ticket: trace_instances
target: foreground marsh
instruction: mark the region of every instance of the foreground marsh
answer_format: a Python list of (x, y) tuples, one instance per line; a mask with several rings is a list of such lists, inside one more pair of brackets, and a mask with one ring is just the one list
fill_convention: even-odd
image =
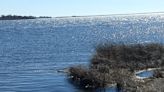
[[(96, 48), (96, 52), (91, 61), (89, 68), (87, 69), (84, 67), (79, 67), (81, 66), (75, 67), (71, 67), (69, 70), (69, 76), (71, 76), (70, 80), (72, 80), (74, 84), (84, 89), (93, 89), (111, 87), (116, 86), (118, 92), (131, 92), (135, 91), (140, 92), (145, 91), (143, 92), (148, 92), (152, 89), (144, 89), (148, 87), (154, 85), (154, 86), (153, 90), (160, 92), (156, 89), (164, 90), (160, 85), (162, 85), (162, 81), (164, 80), (164, 76), (163, 72), (161, 72), (164, 66), (164, 45), (160, 44), (134, 44), (130, 45), (118, 44), (103, 44), (105, 45), (100, 45)], [(147, 71), (149, 70), (153, 70), (148, 68), (159, 68), (152, 71)], [(142, 75), (144, 74), (148, 75), (147, 76), (147, 78), (142, 78), (142, 77), (146, 77)], [(157, 88), (155, 85), (159, 85), (161, 87)], [(141, 78), (137, 77), (136, 76), (136, 75), (141, 77)], [(139, 72), (135, 72), (135, 71), (139, 71)]]

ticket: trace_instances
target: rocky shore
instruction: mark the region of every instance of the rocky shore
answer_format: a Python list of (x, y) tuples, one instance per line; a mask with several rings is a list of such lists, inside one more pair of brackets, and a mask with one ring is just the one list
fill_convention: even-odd
[[(113, 86), (117, 86), (116, 87), (117, 92), (164, 92), (164, 45), (160, 44), (156, 44), (152, 43), (153, 44), (135, 44), (131, 45), (117, 44), (105, 44), (97, 46), (96, 51), (92, 58), (90, 63), (89, 68), (81, 67), (83, 66), (70, 67), (69, 70), (68, 74), (69, 78), (72, 82), (70, 82), (81, 88), (86, 89), (92, 89), (105, 88)], [(136, 71), (143, 71), (148, 69), (152, 69), (153, 75), (153, 76), (146, 78), (138, 78), (136, 75)]]

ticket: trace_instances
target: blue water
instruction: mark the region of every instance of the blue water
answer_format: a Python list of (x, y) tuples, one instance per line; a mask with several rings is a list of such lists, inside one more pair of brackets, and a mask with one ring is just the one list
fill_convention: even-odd
[(154, 73), (154, 71), (150, 71), (146, 70), (137, 74), (136, 75), (140, 77), (148, 78), (153, 77)]
[(3, 92), (83, 92), (69, 83), (65, 74), (63, 73), (58, 73), (57, 70), (65, 68), (74, 65), (84, 64), (88, 64), (94, 52), (94, 49), (97, 44), (109, 41), (110, 42), (138, 43), (159, 42), (164, 44), (164, 18), (159, 16), (151, 17), (140, 16), (116, 17), (111, 16), (107, 17), (102, 17), (64, 18), (41, 19), (27, 20), (20, 20), (0, 21), (0, 91)]

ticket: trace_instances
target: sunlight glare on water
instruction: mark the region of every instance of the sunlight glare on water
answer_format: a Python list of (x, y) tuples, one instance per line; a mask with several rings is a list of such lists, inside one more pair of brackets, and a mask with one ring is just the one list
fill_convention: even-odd
[(72, 92), (76, 92), (80, 90), (69, 84), (66, 78), (66, 75), (61, 73), (56, 73), (57, 70), (69, 67), (73, 65), (88, 64), (92, 56), (94, 51), (94, 47), (98, 44), (105, 42), (112, 42), (116, 43), (121, 42), (129, 44), (134, 43), (142, 43), (155, 42), (164, 43), (164, 20), (163, 15), (159, 16), (119, 16), (107, 16), (85, 17), (59, 18), (45, 19), (21, 20), (15, 20), (9, 21), (1, 20), (0, 23), (0, 85), (0, 91), (5, 92), (37, 92)]

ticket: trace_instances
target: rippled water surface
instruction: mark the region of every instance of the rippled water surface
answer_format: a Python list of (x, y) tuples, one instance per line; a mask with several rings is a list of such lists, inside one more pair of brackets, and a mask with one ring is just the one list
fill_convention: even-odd
[(118, 16), (117, 17), (111, 16), (94, 17), (64, 18), (40, 19), (28, 20), (24, 20), (0, 21), (0, 91), (3, 92), (83, 92), (68, 83), (65, 74), (56, 72), (59, 70), (73, 65), (84, 64), (88, 64), (91, 57), (93, 55), (95, 46), (100, 43), (110, 41), (108, 42), (140, 43), (157, 42), (164, 43), (164, 20), (163, 15), (159, 16)]

